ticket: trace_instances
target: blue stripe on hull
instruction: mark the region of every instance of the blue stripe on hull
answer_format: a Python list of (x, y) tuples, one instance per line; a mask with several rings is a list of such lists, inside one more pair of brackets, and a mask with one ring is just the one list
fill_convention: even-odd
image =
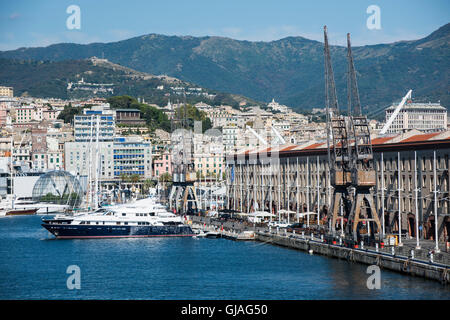
[(116, 226), (82, 225), (73, 226), (73, 225), (42, 224), (43, 227), (58, 238), (105, 238), (112, 237), (110, 238), (123, 237), (144, 237), (167, 236), (193, 236), (194, 234), (190, 226), (182, 225), (184, 226)]

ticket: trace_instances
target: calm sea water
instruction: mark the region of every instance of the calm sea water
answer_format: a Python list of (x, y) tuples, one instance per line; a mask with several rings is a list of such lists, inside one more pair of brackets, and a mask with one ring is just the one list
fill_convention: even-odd
[[(256, 242), (235, 242), (223, 239), (166, 238), (129, 239), (56, 240), (40, 226), (41, 216), (25, 216), (0, 218), (0, 299), (287, 299), (450, 299), (450, 288), (433, 281), (410, 277), (383, 270), (381, 270), (381, 290), (369, 290), (366, 286), (366, 266), (347, 262)], [(68, 290), (66, 283), (68, 276), (66, 270), (69, 265), (78, 265), (81, 271), (81, 290)]]

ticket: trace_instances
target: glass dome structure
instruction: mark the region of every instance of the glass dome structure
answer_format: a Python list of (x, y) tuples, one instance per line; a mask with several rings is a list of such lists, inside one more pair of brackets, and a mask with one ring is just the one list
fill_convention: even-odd
[(32, 193), (33, 201), (67, 205), (73, 207), (77, 207), (82, 203), (83, 197), (83, 190), (80, 183), (76, 177), (65, 171), (50, 171), (41, 176), (35, 183)]

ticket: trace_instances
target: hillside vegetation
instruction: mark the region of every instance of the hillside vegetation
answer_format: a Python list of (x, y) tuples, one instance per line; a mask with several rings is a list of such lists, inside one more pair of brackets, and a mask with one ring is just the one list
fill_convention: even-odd
[[(277, 41), (265, 42), (240, 41), (221, 37), (213, 37), (167, 36), (155, 34), (150, 34), (112, 43), (96, 43), (84, 45), (66, 43), (53, 45), (43, 48), (23, 48), (11, 51), (0, 52), (0, 58), (64, 61), (68, 59), (77, 60), (101, 55), (113, 62), (139, 71), (157, 75), (164, 74), (214, 90), (242, 95), (256, 100), (268, 102), (273, 98), (280, 102), (299, 109), (308, 109), (314, 107), (322, 107), (324, 103), (323, 46), (321, 42), (309, 40), (301, 37), (288, 37)], [(409, 89), (413, 89), (413, 96), (416, 100), (437, 102), (439, 99), (444, 106), (449, 107), (448, 80), (450, 76), (450, 53), (449, 49), (450, 31), (449, 23), (423, 39), (358, 47), (353, 48), (362, 104), (366, 111), (373, 113), (401, 99)], [(345, 108), (346, 100), (346, 47), (332, 45), (331, 50), (340, 105)], [(141, 92), (154, 84), (144, 82), (131, 86), (126, 80), (117, 93), (139, 96)], [(46, 84), (49, 90), (58, 78)], [(99, 78), (107, 79), (107, 75), (98, 75)], [(36, 69), (46, 69), (37, 65)]]

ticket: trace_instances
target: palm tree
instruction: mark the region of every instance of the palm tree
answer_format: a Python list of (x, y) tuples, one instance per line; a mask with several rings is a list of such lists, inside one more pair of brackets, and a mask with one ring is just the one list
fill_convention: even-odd
[(153, 180), (149, 179), (145, 179), (143, 182), (143, 191), (147, 193), (151, 187), (152, 189), (156, 184), (157, 183)]
[(121, 173), (120, 176), (121, 181), (124, 182), (128, 181), (129, 180), (129, 176), (127, 174), (123, 173)]
[(172, 181), (172, 179), (171, 175), (167, 172), (166, 172), (162, 174), (161, 174), (159, 178), (159, 181), (164, 182), (168, 182)]
[(136, 174), (132, 174), (134, 175), (130, 175), (132, 176), (129, 178), (131, 182), (135, 183), (139, 182), (141, 178), (140, 175)]

